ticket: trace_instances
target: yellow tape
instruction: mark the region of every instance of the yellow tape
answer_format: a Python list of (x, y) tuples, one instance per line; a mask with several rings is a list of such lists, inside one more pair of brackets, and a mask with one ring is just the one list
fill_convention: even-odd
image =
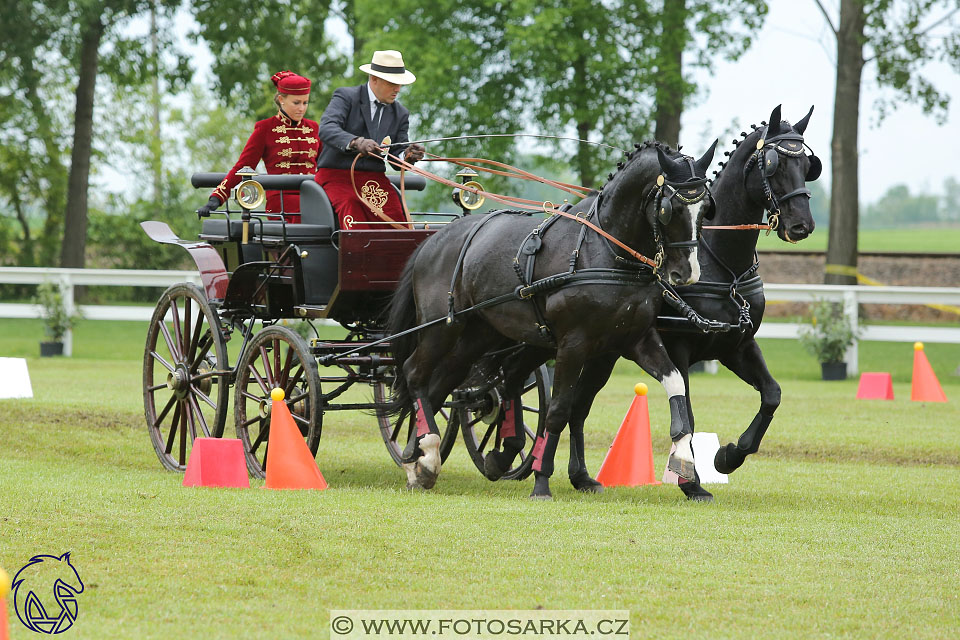
[(856, 266), (833, 264), (825, 264), (825, 271), (827, 274), (848, 276), (855, 277), (859, 276)]
[[(960, 315), (960, 307), (950, 306), (952, 305), (930, 304), (925, 304), (926, 307), (941, 311)], [(883, 286), (883, 283), (863, 275), (864, 274), (857, 273), (857, 279), (859, 284), (870, 286)]]

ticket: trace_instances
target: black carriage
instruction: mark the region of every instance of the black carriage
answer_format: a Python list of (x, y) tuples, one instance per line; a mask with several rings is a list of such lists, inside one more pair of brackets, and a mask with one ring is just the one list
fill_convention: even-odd
[[(228, 200), (224, 209), (203, 220), (198, 241), (180, 240), (164, 222), (142, 222), (143, 230), (156, 242), (179, 245), (191, 253), (203, 286), (183, 282), (167, 288), (157, 304), (148, 329), (143, 370), (145, 416), (152, 443), (165, 469), (184, 471), (194, 438), (224, 436), (232, 388), (234, 425), (245, 450), (248, 469), (256, 477), (264, 477), (270, 420), (270, 391), (276, 386), (284, 389), (286, 402), (312, 454), (318, 455), (324, 418), (334, 411), (366, 410), (376, 422), (391, 458), (397, 463), (414, 427), (413, 417), (398, 424), (383, 413), (396, 372), (382, 316), (406, 261), (418, 245), (456, 214), (412, 213), (412, 228), (375, 227), (361, 230), (340, 230), (328, 197), (311, 176), (249, 174), (235, 190), (237, 207)], [(500, 446), (497, 430), (502, 372), (492, 358), (479, 361), (465, 386), (455, 391), (440, 410), (445, 423), (440, 456), (446, 460), (461, 431), (470, 457), (482, 473), (485, 453)], [(527, 382), (523, 395), (527, 449), (504, 477), (522, 479), (530, 474), (533, 460), (530, 449), (545, 425), (539, 407), (546, 407), (549, 396), (548, 370), (541, 366)], [(283, 214), (268, 214), (260, 208), (264, 189), (299, 190), (301, 223), (287, 224)], [(323, 339), (314, 327), (310, 340), (288, 325), (293, 321), (337, 323), (345, 330), (341, 339)], [(194, 188), (217, 186), (225, 174), (201, 173), (192, 177)], [(347, 402), (342, 396), (357, 383), (371, 387), (365, 402)], [(426, 183), (422, 177), (406, 175), (405, 189), (422, 190)], [(390, 177), (397, 186), (401, 176)]]

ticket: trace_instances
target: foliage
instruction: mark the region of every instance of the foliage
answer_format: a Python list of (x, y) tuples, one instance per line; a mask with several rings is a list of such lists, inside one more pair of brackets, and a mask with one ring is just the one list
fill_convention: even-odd
[(928, 222), (937, 222), (940, 218), (939, 199), (936, 195), (922, 194), (914, 195), (910, 193), (908, 185), (892, 185), (878, 201), (864, 208), (862, 215), (864, 227), (899, 227)]
[(826, 363), (842, 362), (847, 349), (854, 343), (857, 335), (844, 313), (842, 304), (824, 300), (819, 300), (811, 305), (808, 320), (809, 324), (801, 328), (800, 342), (811, 354), (817, 357), (819, 362)]
[(43, 281), (37, 288), (37, 292), (33, 302), (41, 307), (41, 316), (43, 320), (46, 334), (52, 341), (61, 342), (68, 331), (73, 328), (81, 316), (76, 312), (69, 312), (65, 303), (62, 289), (59, 284), (51, 281)]

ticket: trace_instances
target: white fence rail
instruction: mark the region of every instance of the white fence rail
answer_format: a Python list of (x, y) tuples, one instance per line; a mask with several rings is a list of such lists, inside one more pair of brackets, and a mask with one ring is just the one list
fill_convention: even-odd
[[(811, 284), (765, 284), (766, 301), (811, 302), (818, 299), (827, 299), (843, 303), (845, 313), (855, 326), (859, 326), (858, 305), (863, 304), (931, 304), (960, 306), (960, 288), (935, 287), (851, 286)], [(60, 283), (68, 310), (74, 310), (73, 287), (79, 285), (118, 286), (148, 286), (163, 287), (186, 281), (201, 285), (200, 275), (195, 271), (37, 268), (0, 267), (0, 283), (19, 284), (39, 284), (48, 280)], [(897, 326), (866, 326), (860, 340), (907, 342), (960, 343), (960, 323), (951, 327)], [(82, 305), (79, 310), (85, 318), (99, 320), (123, 320), (148, 321), (154, 308), (149, 306)], [(796, 339), (801, 325), (796, 323), (767, 322), (761, 326), (757, 337)], [(40, 318), (40, 310), (37, 305), (0, 303), (0, 318)], [(857, 374), (857, 344), (848, 351), (848, 374)], [(69, 336), (65, 345), (65, 353), (69, 354)]]

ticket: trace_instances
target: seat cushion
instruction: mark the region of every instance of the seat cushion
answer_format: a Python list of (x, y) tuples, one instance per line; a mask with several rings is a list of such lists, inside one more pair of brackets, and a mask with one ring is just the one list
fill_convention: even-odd
[[(279, 222), (265, 222), (261, 225), (256, 219), (250, 222), (250, 238), (255, 241), (260, 235), (262, 231), (263, 238), (276, 239), (282, 239), (285, 231), (287, 239), (294, 242), (330, 242), (332, 231), (331, 227), (327, 225), (303, 224), (283, 224)], [(203, 220), (201, 238), (207, 240), (238, 241), (242, 240), (242, 221), (233, 219), (229, 221), (222, 219)]]

